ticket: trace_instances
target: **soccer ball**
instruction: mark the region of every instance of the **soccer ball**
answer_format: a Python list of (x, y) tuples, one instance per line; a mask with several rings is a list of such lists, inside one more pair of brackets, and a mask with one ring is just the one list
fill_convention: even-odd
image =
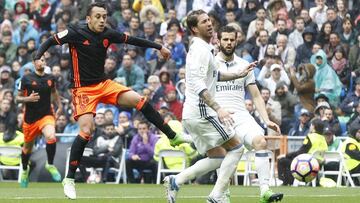
[(318, 161), (310, 154), (300, 154), (292, 161), (291, 166), (291, 172), (294, 178), (295, 178), (300, 181), (305, 182), (307, 183), (312, 181), (317, 175), (320, 167)]
[(87, 183), (92, 184), (100, 183), (101, 179), (101, 175), (97, 174), (99, 173), (94, 172), (90, 174), (87, 180)]

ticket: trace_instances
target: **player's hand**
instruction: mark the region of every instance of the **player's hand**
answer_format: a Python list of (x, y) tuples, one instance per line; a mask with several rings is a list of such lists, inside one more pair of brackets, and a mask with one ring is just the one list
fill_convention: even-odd
[(275, 123), (271, 121), (267, 121), (269, 122), (266, 122), (267, 127), (275, 131), (280, 135), (281, 135), (280, 127)]
[(27, 97), (27, 101), (30, 102), (38, 102), (40, 99), (40, 95), (36, 92), (32, 91), (32, 93)]
[(137, 160), (141, 160), (141, 158), (136, 154), (134, 155), (133, 156), (132, 154), (131, 159), (136, 161)]
[(234, 123), (233, 117), (232, 119), (231, 114), (233, 114), (233, 112), (227, 111), (227, 110), (223, 108), (219, 108), (217, 111), (218, 117), (221, 123), (222, 122), (225, 126), (229, 127), (233, 125), (232, 124)]
[(253, 70), (256, 66), (258, 62), (256, 61), (255, 61), (251, 63), (243, 70), (241, 70), (238, 76), (240, 77), (238, 78), (242, 78), (248, 75), (249, 72)]
[(170, 58), (171, 54), (170, 50), (167, 48), (163, 46), (162, 47), (160, 50), (161, 55), (167, 60)]

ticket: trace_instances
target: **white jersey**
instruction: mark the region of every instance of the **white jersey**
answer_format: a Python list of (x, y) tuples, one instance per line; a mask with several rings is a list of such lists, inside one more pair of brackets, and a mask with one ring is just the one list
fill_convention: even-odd
[(206, 89), (208, 90), (211, 96), (215, 97), (215, 88), (218, 77), (217, 68), (215, 62), (214, 50), (213, 46), (206, 42), (200, 38), (194, 37), (191, 42), (190, 46), (189, 51), (186, 58), (186, 70), (185, 81), (186, 85), (185, 96), (182, 119), (197, 118), (204, 118), (217, 115), (215, 111), (206, 105), (204, 101), (200, 98), (199, 94)]
[[(244, 114), (249, 114), (245, 107), (245, 89), (247, 85), (251, 84), (255, 84), (255, 77), (253, 71), (250, 71), (246, 77), (224, 82), (217, 81), (215, 99), (219, 104), (220, 106), (225, 108), (235, 113)], [(235, 55), (233, 61), (227, 62), (218, 55), (215, 58), (218, 67), (218, 71), (223, 72), (229, 71), (232, 72), (238, 72), (239, 69), (245, 69), (249, 64), (248, 62)]]

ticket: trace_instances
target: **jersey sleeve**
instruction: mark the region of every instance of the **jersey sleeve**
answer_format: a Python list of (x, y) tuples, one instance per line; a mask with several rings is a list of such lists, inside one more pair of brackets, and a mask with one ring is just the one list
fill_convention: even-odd
[(67, 43), (73, 43), (77, 41), (78, 41), (76, 37), (76, 32), (70, 28), (69, 28), (65, 30), (57, 33), (53, 35), (55, 40), (56, 40), (57, 44), (60, 45)]
[(154, 48), (160, 50), (162, 47), (163, 46), (152, 41), (141, 38), (129, 36), (129, 35), (122, 33), (112, 29), (108, 29), (107, 31), (107, 35), (108, 35), (111, 41), (111, 43), (123, 43), (130, 44), (136, 46), (148, 48)]
[(246, 77), (245, 82), (245, 86), (252, 85), (250, 84), (255, 84), (256, 82), (255, 78), (254, 71), (251, 71), (251, 73), (250, 71)]
[(210, 53), (199, 51), (193, 51), (188, 53), (191, 55), (188, 57), (187, 66), (187, 71), (189, 71), (189, 76), (187, 79), (188, 84), (189, 82), (189, 87), (193, 87), (196, 94), (200, 94), (204, 89), (207, 89), (206, 81), (210, 63), (211, 58), (210, 57)]

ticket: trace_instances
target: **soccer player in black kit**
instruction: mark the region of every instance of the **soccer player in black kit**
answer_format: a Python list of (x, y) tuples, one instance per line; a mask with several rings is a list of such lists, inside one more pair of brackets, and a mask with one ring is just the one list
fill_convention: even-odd
[(56, 150), (55, 123), (55, 119), (52, 107), (51, 98), (56, 102), (57, 110), (56, 115), (58, 116), (62, 111), (62, 105), (58, 94), (55, 87), (55, 78), (51, 75), (44, 73), (45, 60), (43, 56), (38, 62), (38, 64), (35, 68), (35, 72), (27, 75), (23, 76), (19, 85), (19, 91), (15, 101), (25, 103), (24, 124), (23, 122), (24, 143), (21, 156), (23, 170), (21, 176), (20, 187), (27, 188), (29, 181), (29, 169), (28, 164), (34, 143), (36, 137), (42, 134), (44, 135), (46, 142), (46, 149), (48, 160), (45, 167), (51, 175), (53, 180), (57, 182), (61, 182), (61, 175), (53, 163)]
[(35, 58), (35, 66), (38, 66), (39, 60), (38, 60), (49, 47), (55, 45), (69, 44), (72, 62), (71, 83), (72, 81), (72, 101), (74, 108), (74, 117), (78, 122), (80, 129), (79, 135), (75, 139), (71, 147), (69, 169), (66, 177), (63, 182), (65, 196), (71, 199), (76, 199), (76, 193), (74, 181), (74, 175), (82, 156), (85, 146), (89, 140), (95, 128), (93, 118), (96, 112), (96, 106), (99, 102), (122, 106), (123, 107), (135, 108), (143, 113), (146, 118), (167, 135), (173, 145), (179, 144), (188, 140), (182, 134), (174, 132), (169, 125), (165, 123), (158, 112), (142, 97), (134, 91), (113, 81), (106, 79), (104, 72), (104, 66), (107, 49), (111, 43), (125, 43), (143, 47), (157, 48), (167, 60), (170, 56), (170, 51), (161, 45), (144, 39), (129, 36), (106, 27), (107, 12), (105, 4), (97, 2), (89, 5), (86, 18), (86, 24), (74, 26), (74, 25), (69, 26), (68, 29), (56, 34), (43, 43), (40, 47)]

